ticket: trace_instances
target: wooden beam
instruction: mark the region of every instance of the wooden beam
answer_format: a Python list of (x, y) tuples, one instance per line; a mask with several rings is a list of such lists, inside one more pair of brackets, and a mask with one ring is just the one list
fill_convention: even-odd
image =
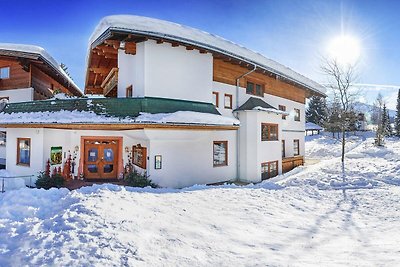
[(106, 75), (110, 72), (110, 69), (103, 67), (93, 67), (88, 69), (90, 70), (88, 71), (95, 73), (95, 74)]
[(105, 54), (105, 58), (110, 59), (118, 59), (118, 55), (117, 54), (105, 53), (104, 56)]
[(195, 48), (191, 46), (187, 46), (186, 49), (187, 50), (193, 50)]
[(113, 47), (102, 45), (100, 46), (98, 46), (94, 49), (100, 50), (104, 53), (114, 53), (116, 54), (118, 52), (117, 49), (116, 49)]
[(135, 55), (136, 53), (136, 43), (134, 42), (126, 42), (125, 45), (125, 53), (128, 54)]
[(164, 43), (164, 40), (163, 39), (159, 39), (155, 42), (158, 44), (160, 44)]
[(115, 49), (118, 49), (120, 46), (120, 41), (116, 40), (105, 40), (104, 43), (109, 46), (111, 46)]

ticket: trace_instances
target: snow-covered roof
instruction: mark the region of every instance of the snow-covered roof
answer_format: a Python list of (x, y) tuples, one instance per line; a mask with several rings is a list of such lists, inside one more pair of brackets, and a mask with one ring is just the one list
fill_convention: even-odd
[(33, 55), (39, 56), (40, 57), (55, 70), (71, 85), (80, 92), (81, 92), (80, 88), (76, 85), (74, 81), (68, 76), (55, 59), (43, 48), (39, 46), (22, 44), (4, 43), (0, 43), (0, 55), (13, 55), (13, 52), (19, 52), (21, 56), (29, 58)]
[(322, 130), (324, 129), (320, 126), (314, 123), (310, 122), (306, 122), (305, 127), (306, 130)]
[(110, 31), (114, 31), (138, 34), (176, 41), (200, 47), (226, 55), (256, 65), (261, 68), (281, 76), (305, 87), (319, 94), (325, 95), (326, 90), (323, 86), (312, 80), (275, 61), (265, 57), (261, 54), (234, 43), (223, 38), (200, 30), (179, 24), (152, 18), (129, 15), (114, 15), (103, 18), (96, 28), (90, 39), (90, 46), (99, 39), (106, 38)]
[(158, 98), (96, 98), (92, 99), (84, 98), (62, 98), (57, 98), (45, 100), (15, 103), (9, 103), (0, 114), (0, 125), (19, 124), (88, 124), (173, 124), (219, 126), (236, 126), (240, 123), (236, 118), (222, 116), (216, 109), (214, 105), (208, 103)]
[(179, 111), (172, 113), (159, 113), (155, 114), (145, 113), (141, 113), (138, 117), (132, 118), (128, 117), (124, 118), (113, 117), (97, 114), (93, 112), (75, 110), (71, 111), (62, 110), (60, 111), (53, 111), (22, 113), (1, 114), (0, 125), (13, 124), (94, 124), (179, 124), (202, 125), (209, 125), (230, 126), (239, 125), (239, 121), (233, 118), (223, 116), (215, 114), (204, 113), (188, 111)]

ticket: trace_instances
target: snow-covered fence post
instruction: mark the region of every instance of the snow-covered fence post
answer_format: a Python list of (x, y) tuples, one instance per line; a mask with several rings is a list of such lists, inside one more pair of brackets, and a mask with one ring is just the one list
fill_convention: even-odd
[(4, 179), (6, 178), (2, 177), (2, 186), (1, 193), (4, 193), (6, 191), (4, 189), (5, 183)]

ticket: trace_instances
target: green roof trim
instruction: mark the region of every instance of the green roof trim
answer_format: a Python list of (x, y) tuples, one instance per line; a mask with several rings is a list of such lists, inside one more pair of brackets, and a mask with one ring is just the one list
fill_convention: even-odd
[(173, 99), (150, 97), (144, 97), (142, 98), (85, 98), (59, 99), (45, 100), (26, 102), (14, 103), (10, 103), (6, 105), (2, 112), (7, 114), (16, 113), (49, 112), (55, 112), (63, 110), (70, 111), (83, 111), (94, 112), (95, 114), (121, 118), (129, 117), (133, 118), (138, 116), (142, 113), (149, 113), (153, 114), (162, 113), (173, 113), (179, 111), (190, 111), (220, 115), (220, 114), (213, 104), (209, 103)]
[(239, 111), (252, 110), (256, 107), (261, 107), (267, 109), (273, 109), (277, 110), (276, 108), (267, 103), (263, 100), (259, 98), (251, 97), (245, 102), (245, 103), (233, 111)]

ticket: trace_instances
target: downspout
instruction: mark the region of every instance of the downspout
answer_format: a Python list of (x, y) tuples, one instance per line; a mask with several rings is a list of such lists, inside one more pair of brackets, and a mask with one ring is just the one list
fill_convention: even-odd
[[(236, 149), (237, 155), (236, 154), (237, 167), (237, 171), (236, 169), (237, 174), (236, 179), (239, 180), (240, 172), (240, 127), (239, 130), (237, 132), (236, 142), (236, 146), (237, 150)], [(237, 78), (236, 79), (236, 109), (239, 108), (239, 95), (240, 79), (250, 74), (256, 70), (257, 66), (258, 65), (254, 65), (253, 69), (241, 75)], [(235, 115), (234, 113), (234, 117), (239, 120), (239, 117), (237, 111)]]

